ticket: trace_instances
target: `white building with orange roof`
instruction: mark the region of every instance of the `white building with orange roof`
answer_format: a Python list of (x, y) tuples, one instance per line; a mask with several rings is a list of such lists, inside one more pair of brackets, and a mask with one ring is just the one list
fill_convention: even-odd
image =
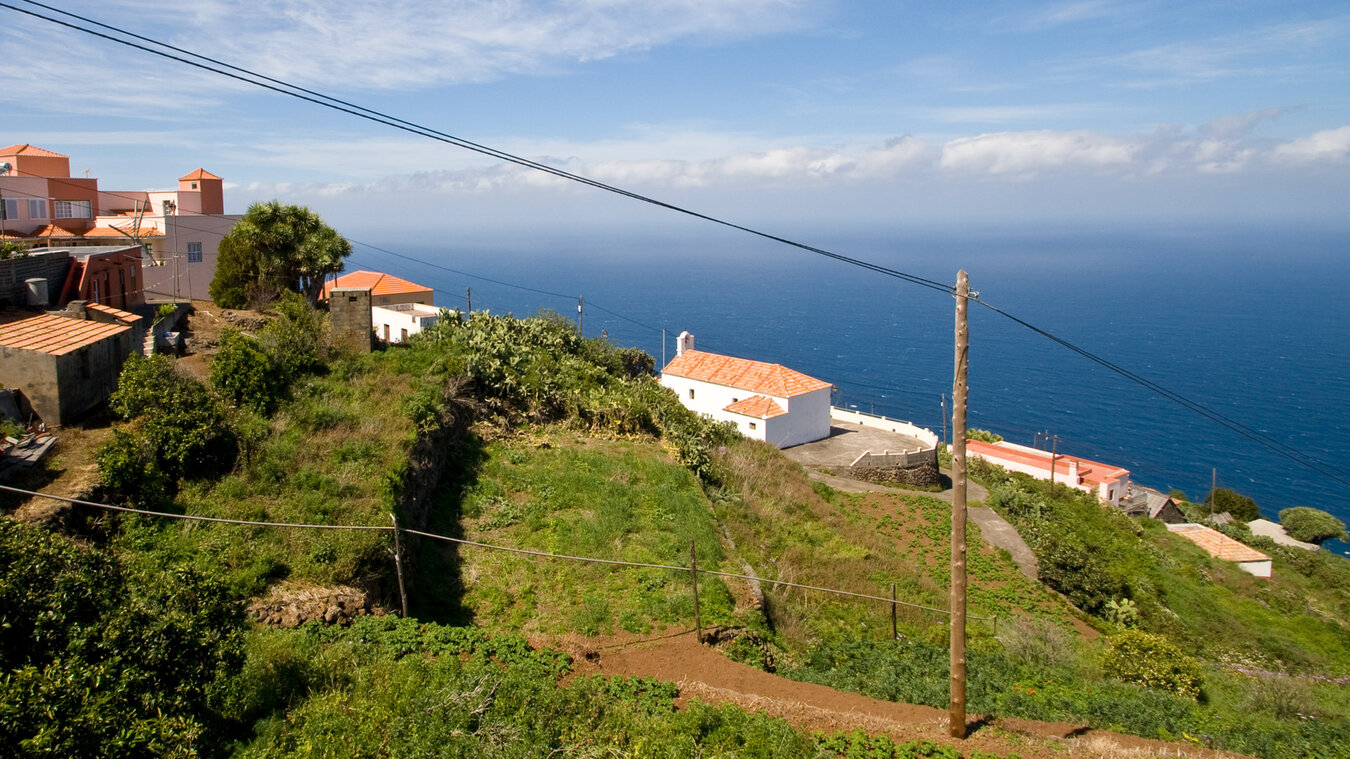
[(1043, 480), (1049, 480), (1094, 494), (1105, 503), (1119, 507), (1129, 488), (1129, 470), (1069, 455), (1059, 454), (1003, 441), (996, 443), (967, 440), (967, 454), (1001, 466), (1010, 471), (1021, 472)]
[(676, 392), (684, 406), (715, 420), (732, 422), (743, 435), (784, 448), (829, 437), (831, 384), (780, 365), (694, 350), (694, 336), (683, 331), (677, 340), (677, 356), (662, 370), (661, 383)]
[(401, 343), (435, 323), (441, 313), (433, 304), (434, 294), (431, 288), (381, 272), (359, 270), (342, 275), (325, 283), (320, 298), (325, 301), (335, 288), (361, 288), (370, 290), (372, 327), (377, 337), (387, 343)]

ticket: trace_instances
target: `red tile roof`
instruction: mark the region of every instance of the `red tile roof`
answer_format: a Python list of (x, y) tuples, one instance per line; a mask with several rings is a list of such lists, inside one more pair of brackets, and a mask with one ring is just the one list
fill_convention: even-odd
[(208, 172), (201, 168), (198, 169), (184, 176), (179, 178), (179, 181), (196, 180), (201, 180), (205, 179), (218, 180), (223, 179)]
[(372, 297), (412, 293), (431, 293), (433, 289), (383, 273), (362, 270), (346, 274), (333, 281), (325, 283), (322, 296), (326, 299), (333, 288), (358, 287), (370, 287)]
[(786, 414), (786, 410), (782, 409), (774, 400), (763, 395), (755, 395), (726, 406), (723, 410), (729, 412), (757, 418), (765, 419)]
[(35, 238), (53, 238), (76, 239), (83, 238), (85, 234), (84, 229), (74, 229), (61, 226), (57, 224), (48, 224), (28, 234), (26, 237), (30, 239)]
[(16, 144), (0, 149), (0, 155), (21, 155), (39, 157), (67, 158), (68, 156), (43, 149), (27, 144)]
[(83, 234), (88, 238), (104, 238), (131, 239), (137, 236), (142, 238), (153, 237), (164, 237), (164, 232), (158, 229), (156, 225), (151, 224), (142, 226), (137, 234), (133, 223), (115, 223), (105, 226), (95, 226)]
[(1169, 524), (1167, 529), (1191, 541), (1211, 555), (1222, 560), (1236, 562), (1269, 561), (1269, 556), (1207, 526), (1196, 524)]
[[(995, 460), (1000, 459), (1039, 469), (1044, 472), (1044, 478), (1049, 479), (1052, 454), (1049, 452), (1016, 448), (1000, 443), (991, 444), (973, 440), (967, 440), (967, 453)], [(1059, 454), (1055, 460), (1055, 475), (1068, 475), (1070, 462), (1077, 462), (1079, 476), (1085, 484), (1095, 488), (1104, 482), (1113, 481), (1129, 474), (1128, 470), (1074, 456)]]
[(90, 302), (85, 305), (87, 309), (106, 314), (127, 323), (133, 323), (141, 321), (142, 317), (139, 315), (94, 302)]
[(832, 387), (829, 383), (795, 371), (781, 365), (692, 350), (687, 350), (674, 359), (663, 369), (663, 373), (735, 388), (777, 397), (792, 397)]
[(125, 325), (75, 319), (43, 314), (0, 324), (0, 346), (11, 349), (31, 351), (56, 356), (61, 356), (131, 329)]

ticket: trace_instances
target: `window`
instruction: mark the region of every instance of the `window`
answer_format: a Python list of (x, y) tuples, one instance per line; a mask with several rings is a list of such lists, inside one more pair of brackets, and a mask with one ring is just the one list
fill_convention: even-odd
[(202, 247), (202, 242), (187, 242), (187, 263), (199, 263), (203, 260)]
[(5, 199), (0, 206), (0, 219), (14, 219), (18, 217), (18, 200), (14, 199)]
[(83, 219), (92, 218), (92, 208), (91, 201), (85, 200), (79, 201), (58, 200), (54, 202), (55, 218), (62, 219)]
[(749, 429), (752, 430), (756, 430), (757, 426), (756, 422), (749, 422)]
[(689, 399), (694, 399), (695, 395), (695, 390), (691, 387), (688, 392), (688, 395)]
[(405, 328), (401, 330), (401, 342), (407, 343), (408, 337), (408, 330)]
[(198, 188), (198, 183), (196, 182), (191, 182), (190, 187), (190, 189), (195, 190), (199, 189)]
[(28, 207), (28, 219), (44, 219), (48, 218), (46, 201), (41, 199), (30, 199), (27, 201)]

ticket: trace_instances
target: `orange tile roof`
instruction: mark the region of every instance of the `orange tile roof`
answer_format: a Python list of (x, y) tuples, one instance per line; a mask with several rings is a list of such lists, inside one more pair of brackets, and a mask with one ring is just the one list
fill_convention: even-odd
[(764, 419), (782, 415), (788, 413), (773, 400), (763, 395), (755, 395), (726, 406), (723, 410), (733, 413)]
[(1169, 530), (1191, 541), (1211, 555), (1222, 560), (1236, 562), (1269, 561), (1269, 556), (1207, 526), (1196, 524), (1167, 524)]
[(87, 309), (106, 314), (124, 322), (133, 323), (141, 321), (142, 317), (139, 315), (94, 302), (90, 302), (85, 305)]
[(68, 156), (43, 149), (27, 144), (16, 144), (0, 149), (0, 155), (22, 155), (40, 157), (68, 158)]
[(358, 287), (370, 287), (372, 297), (398, 294), (432, 292), (432, 288), (424, 286), (383, 273), (361, 270), (346, 274), (333, 281), (325, 283), (322, 296), (326, 298), (333, 288)]
[(11, 349), (31, 351), (56, 356), (61, 356), (131, 329), (125, 325), (82, 320), (43, 314), (0, 324), (0, 346)]
[(85, 235), (85, 231), (63, 227), (57, 224), (48, 224), (28, 234), (27, 238), (72, 238), (76, 239), (81, 238)]
[(134, 224), (121, 223), (104, 226), (95, 226), (83, 234), (87, 238), (105, 238), (128, 239), (138, 236), (143, 238), (150, 237), (163, 237), (165, 233), (152, 224), (142, 226), (137, 234)]
[(692, 350), (688, 350), (674, 359), (663, 369), (663, 373), (778, 397), (792, 397), (832, 387), (831, 384), (790, 369), (781, 365)]
[[(992, 444), (974, 440), (967, 440), (967, 453), (991, 459), (1002, 459), (1043, 470), (1045, 479), (1049, 479), (1052, 453), (1043, 451), (1027, 451), (997, 443)], [(1129, 470), (1065, 454), (1059, 454), (1055, 459), (1055, 475), (1068, 475), (1069, 463), (1075, 461), (1078, 465), (1078, 474), (1084, 483), (1095, 488), (1104, 482), (1113, 481), (1129, 474)]]
[(198, 169), (184, 176), (179, 178), (179, 181), (192, 180), (201, 180), (205, 179), (220, 180), (222, 178), (212, 174), (199, 167)]

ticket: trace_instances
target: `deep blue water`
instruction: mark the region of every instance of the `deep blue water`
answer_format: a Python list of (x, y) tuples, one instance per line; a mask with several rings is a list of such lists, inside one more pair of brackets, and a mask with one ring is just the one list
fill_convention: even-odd
[[(1195, 230), (985, 233), (944, 231), (870, 236), (798, 235), (805, 242), (940, 281), (954, 282), (958, 268), (965, 268), (982, 299), (1331, 466), (1350, 479), (1350, 234), (1300, 230), (1219, 232)], [(569, 237), (465, 240), (442, 246), (372, 239), (373, 243), (449, 267), (538, 289), (585, 296), (584, 333), (644, 348), (662, 361), (661, 327), (668, 329), (665, 356), (673, 356), (675, 334), (687, 328), (703, 349), (780, 363), (837, 384), (837, 402), (942, 430), (941, 394), (951, 392), (953, 356), (953, 299), (949, 296), (769, 242), (730, 234), (595, 235)], [(1032, 444), (1044, 432), (1059, 436), (1060, 451), (1127, 467), (1136, 481), (1165, 491), (1179, 487), (1194, 499), (1204, 497), (1214, 468), (1220, 484), (1253, 496), (1269, 517), (1292, 504), (1320, 507), (1350, 521), (1346, 484), (1313, 471), (1169, 401), (978, 305), (971, 308), (970, 426), (990, 429), (1017, 443)], [(436, 287), (438, 305), (462, 306), (465, 287), (472, 287), (474, 308), (528, 315), (545, 306), (575, 318), (577, 301), (490, 284), (357, 247), (348, 268), (379, 268)], [(602, 312), (615, 311), (645, 326)]]

